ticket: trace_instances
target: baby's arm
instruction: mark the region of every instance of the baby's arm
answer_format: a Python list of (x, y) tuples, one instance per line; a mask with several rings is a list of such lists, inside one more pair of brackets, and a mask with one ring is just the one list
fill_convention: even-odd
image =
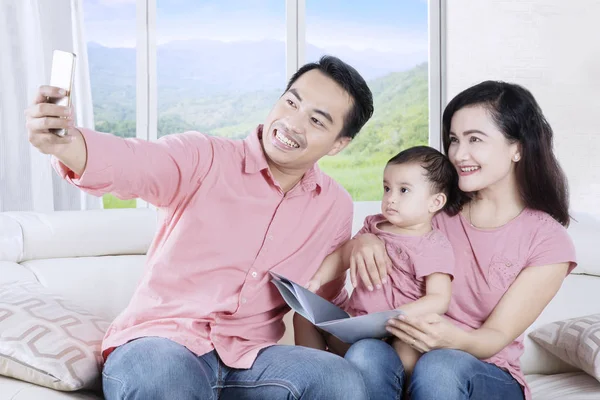
[(308, 283), (307, 288), (315, 293), (321, 286), (334, 280), (338, 277), (344, 274), (348, 267), (345, 261), (345, 251), (348, 245), (344, 244), (328, 256), (325, 259), (318, 270)]
[[(344, 259), (344, 244), (324, 259), (318, 270), (313, 276), (306, 286), (308, 289), (314, 292), (318, 291), (321, 286), (332, 281), (343, 274), (346, 270)], [(328, 347), (326, 340), (321, 332), (309, 321), (300, 315), (296, 313), (293, 317), (294, 332), (296, 345), (324, 350)]]
[(426, 294), (419, 299), (411, 303), (406, 304), (398, 308), (400, 310), (411, 316), (421, 315), (430, 313), (445, 314), (449, 306), (451, 295), (451, 276), (445, 273), (434, 273), (426, 277)]

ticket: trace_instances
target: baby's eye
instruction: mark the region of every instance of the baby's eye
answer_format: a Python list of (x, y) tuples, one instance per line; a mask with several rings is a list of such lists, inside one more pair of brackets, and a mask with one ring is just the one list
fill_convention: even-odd
[(384, 192), (386, 193), (390, 191), (390, 188), (388, 186), (384, 186)]
[(408, 188), (402, 187), (400, 191), (402, 192), (400, 193), (407, 193), (409, 191)]

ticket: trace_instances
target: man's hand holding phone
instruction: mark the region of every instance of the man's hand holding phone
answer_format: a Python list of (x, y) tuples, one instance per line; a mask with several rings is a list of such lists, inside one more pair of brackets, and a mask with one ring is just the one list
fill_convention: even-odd
[[(55, 156), (79, 176), (83, 173), (87, 159), (87, 153), (83, 136), (74, 126), (74, 115), (71, 107), (53, 104), (58, 99), (65, 97), (66, 93), (63, 89), (50, 86), (41, 86), (32, 105), (25, 111), (29, 142), (41, 152)], [(64, 129), (69, 133), (62, 137), (50, 132), (57, 129)]]

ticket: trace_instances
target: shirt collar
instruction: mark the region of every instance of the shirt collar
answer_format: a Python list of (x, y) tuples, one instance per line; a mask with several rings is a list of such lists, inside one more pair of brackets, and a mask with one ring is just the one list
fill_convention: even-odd
[[(271, 175), (269, 169), (267, 161), (262, 144), (262, 133), (263, 125), (259, 125), (244, 141), (245, 154), (244, 165), (244, 173), (253, 174), (265, 170)], [(311, 191), (316, 190), (320, 193), (323, 181), (323, 173), (316, 163), (305, 173), (299, 184), (306, 191)]]

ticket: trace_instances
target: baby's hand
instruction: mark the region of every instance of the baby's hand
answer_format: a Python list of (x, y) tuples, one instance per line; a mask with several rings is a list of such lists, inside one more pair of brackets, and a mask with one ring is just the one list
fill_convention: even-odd
[(321, 286), (321, 282), (319, 278), (313, 277), (307, 284), (305, 288), (314, 293), (319, 290)]

